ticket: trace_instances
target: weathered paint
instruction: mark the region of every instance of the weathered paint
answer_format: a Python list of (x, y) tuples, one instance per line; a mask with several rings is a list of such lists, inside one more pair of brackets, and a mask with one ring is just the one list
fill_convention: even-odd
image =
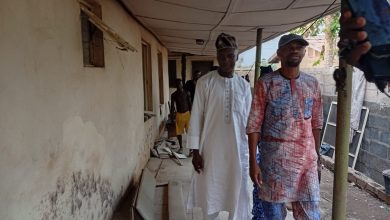
[[(136, 182), (143, 167), (149, 156), (149, 150), (153, 138), (157, 137), (159, 124), (168, 114), (167, 104), (169, 93), (168, 83), (167, 50), (146, 30), (130, 17), (116, 1), (99, 1), (102, 7), (103, 20), (139, 51), (134, 53), (118, 50), (115, 43), (105, 34), (104, 38), (105, 68), (83, 67), (81, 40), (80, 12), (78, 1), (44, 0), (35, 1), (23, 0), (19, 1), (3, 0), (0, 4), (0, 179), (0, 219), (110, 219), (113, 210), (130, 182)], [(141, 39), (151, 44), (153, 91), (153, 108), (156, 116), (144, 123), (143, 118), (143, 83), (141, 47)], [(164, 89), (165, 103), (160, 106), (159, 101), (157, 52), (163, 54)]]
[[(107, 219), (112, 213), (112, 209), (114, 202), (115, 196), (109, 180), (97, 177), (92, 173), (83, 173), (79, 171), (66, 178), (62, 177), (58, 179), (55, 191), (49, 193), (42, 199), (37, 211), (43, 212), (42, 220), (56, 219), (75, 219), (79, 218), (88, 219)], [(93, 212), (90, 210), (96, 210)]]

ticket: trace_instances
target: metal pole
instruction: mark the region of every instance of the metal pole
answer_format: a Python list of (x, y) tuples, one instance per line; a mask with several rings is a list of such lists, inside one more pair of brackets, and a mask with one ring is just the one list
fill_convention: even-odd
[(334, 184), (333, 193), (332, 220), (342, 220), (346, 219), (347, 186), (349, 151), (350, 120), (351, 106), (351, 102), (352, 72), (352, 68), (350, 65), (346, 65), (345, 71), (346, 71), (345, 87), (343, 91), (338, 91), (337, 116), (336, 135), (335, 158), (335, 163)]
[(256, 82), (258, 78), (259, 78), (261, 73), (260, 74), (261, 58), (261, 54), (262, 36), (262, 28), (258, 28), (257, 31), (256, 49), (256, 53), (255, 70), (254, 82)]
[[(335, 167), (334, 182), (333, 193), (332, 216), (332, 220), (342, 220), (346, 219), (346, 213), (347, 191), (348, 184), (347, 183), (348, 171), (349, 149), (350, 121), (351, 110), (352, 76), (352, 66), (346, 64), (345, 59), (340, 59), (339, 64), (341, 70), (345, 69), (346, 77), (341, 82), (343, 86), (338, 89), (337, 117), (336, 134), (335, 159)], [(342, 2), (342, 8), (346, 5), (346, 1), (344, 0)]]

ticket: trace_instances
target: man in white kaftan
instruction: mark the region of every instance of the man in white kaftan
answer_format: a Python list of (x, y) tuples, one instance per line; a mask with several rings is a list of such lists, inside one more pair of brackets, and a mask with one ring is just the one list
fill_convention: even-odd
[[(214, 219), (220, 211), (229, 211), (229, 219), (244, 220), (249, 219), (250, 208), (249, 203), (250, 198), (247, 186), (249, 175), (249, 163), (246, 131), (245, 129), (251, 103), (251, 93), (249, 83), (234, 73), (234, 64), (237, 58), (237, 52), (234, 37), (222, 33), (218, 38), (216, 43), (218, 51), (217, 57), (220, 65), (219, 69), (210, 72), (198, 80), (192, 109), (189, 132), (187, 138), (187, 147), (194, 150), (193, 163), (196, 172), (193, 176), (187, 208), (201, 207), (206, 219)], [(236, 55), (229, 59), (232, 51)], [(218, 43), (218, 39), (222, 41), (222, 45)]]

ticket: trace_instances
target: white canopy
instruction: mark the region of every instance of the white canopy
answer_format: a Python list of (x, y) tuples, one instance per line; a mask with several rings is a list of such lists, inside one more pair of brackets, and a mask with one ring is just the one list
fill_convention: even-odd
[[(214, 43), (219, 33), (223, 32), (228, 33), (236, 37), (239, 45), (240, 53), (256, 45), (256, 34), (258, 28), (263, 28), (263, 42), (267, 41), (281, 34), (312, 21), (321, 16), (333, 13), (339, 10), (340, 6), (340, 0), (120, 0), (142, 24), (156, 35), (157, 38), (168, 48), (170, 52), (178, 52), (189, 53), (199, 55), (215, 55), (215, 50)], [(200, 39), (204, 41), (203, 45), (196, 44), (196, 39)]]

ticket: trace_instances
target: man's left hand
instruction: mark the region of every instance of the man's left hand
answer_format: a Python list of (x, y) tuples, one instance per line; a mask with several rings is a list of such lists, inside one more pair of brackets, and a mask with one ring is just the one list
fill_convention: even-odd
[(200, 174), (201, 171), (203, 170), (204, 164), (202, 156), (199, 154), (199, 150), (193, 150), (193, 154), (192, 163), (194, 168), (196, 172)]
[(262, 183), (261, 171), (259, 166), (257, 165), (259, 164), (252, 164), (254, 165), (250, 165), (250, 177), (253, 183), (259, 187)]

